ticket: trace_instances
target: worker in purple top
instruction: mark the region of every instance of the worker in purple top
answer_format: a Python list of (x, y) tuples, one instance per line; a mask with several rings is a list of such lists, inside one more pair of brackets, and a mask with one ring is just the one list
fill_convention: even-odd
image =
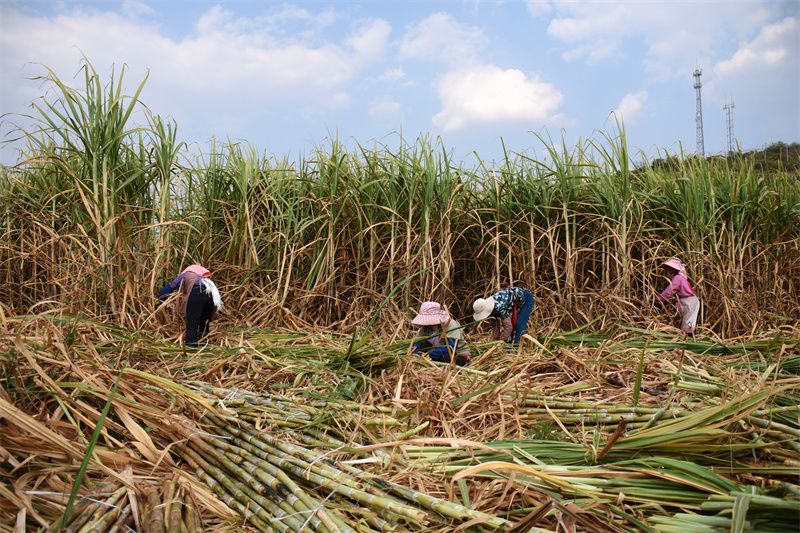
[(666, 276), (671, 280), (670, 284), (658, 294), (659, 299), (663, 301), (669, 301), (670, 299), (677, 298), (676, 307), (681, 316), (681, 330), (689, 336), (693, 336), (697, 323), (697, 319), (700, 307), (700, 302), (693, 289), (689, 281), (685, 265), (681, 260), (676, 257), (672, 257), (662, 263), (662, 267)]
[(185, 318), (186, 327), (185, 342), (186, 346), (197, 346), (198, 340), (202, 340), (208, 333), (210, 322), (214, 318), (215, 312), (223, 307), (220, 294), (216, 286), (210, 278), (211, 274), (206, 268), (198, 264), (193, 264), (182, 271), (179, 275), (160, 290), (159, 296), (162, 301), (180, 287), (182, 296), (180, 303), (180, 312)]

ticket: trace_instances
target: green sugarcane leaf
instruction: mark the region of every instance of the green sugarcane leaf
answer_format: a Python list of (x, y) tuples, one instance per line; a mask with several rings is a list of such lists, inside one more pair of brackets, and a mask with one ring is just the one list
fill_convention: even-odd
[(103, 409), (90, 439), (80, 467), (73, 484), (69, 499), (60, 523), (60, 529), (65, 528), (69, 521), (73, 506), (87, 468), (100, 434), (106, 418), (118, 389), (119, 383), (124, 371), (120, 371), (113, 385)]
[(642, 379), (644, 364), (644, 360), (647, 347), (645, 347), (640, 356), (636, 375), (634, 387), (632, 400), (632, 404), (635, 408), (638, 404), (640, 394)]
[(741, 533), (745, 530), (747, 513), (750, 505), (751, 495), (749, 494), (738, 494), (734, 502), (732, 514), (732, 519), (730, 531), (732, 533)]

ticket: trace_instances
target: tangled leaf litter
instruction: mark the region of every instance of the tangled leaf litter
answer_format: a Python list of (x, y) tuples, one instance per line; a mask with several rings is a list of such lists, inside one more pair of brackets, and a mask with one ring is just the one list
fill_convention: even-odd
[[(467, 369), (436, 364), (408, 353), (408, 342), (385, 343), (379, 364), (352, 366), (362, 356), (343, 361), (349, 339), (278, 332), (250, 332), (228, 337), (221, 345), (188, 352), (142, 333), (73, 318), (14, 317), (3, 324), (11, 334), (3, 341), (2, 448), (3, 524), (23, 520), (32, 527), (57, 527), (90, 435), (120, 367), (124, 375), (94, 452), (70, 522), (104, 531), (136, 526), (146, 520), (187, 531), (244, 527), (262, 530), (449, 530), (455, 527), (511, 529), (522, 525), (560, 532), (564, 527), (669, 530), (694, 515), (729, 521), (733, 504), (751, 494), (744, 519), (762, 527), (766, 508), (782, 517), (794, 512), (798, 499), (793, 474), (800, 463), (798, 410), (797, 335), (785, 334), (724, 344), (702, 341), (670, 344), (664, 335), (622, 332), (613, 337), (529, 339), (518, 352), (493, 343), (475, 345), (475, 363)], [(634, 405), (635, 363), (644, 349), (646, 355), (638, 401)], [(763, 366), (777, 345), (782, 355), (778, 362)], [(695, 390), (684, 383), (711, 385), (713, 389)]]

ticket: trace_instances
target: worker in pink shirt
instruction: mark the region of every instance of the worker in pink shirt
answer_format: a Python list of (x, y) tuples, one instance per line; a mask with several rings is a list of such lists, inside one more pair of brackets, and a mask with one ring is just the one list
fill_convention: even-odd
[(222, 299), (216, 286), (210, 278), (211, 272), (200, 264), (193, 264), (182, 271), (179, 275), (160, 290), (159, 295), (162, 301), (171, 293), (181, 288), (180, 312), (185, 318), (186, 327), (185, 340), (186, 346), (194, 346), (208, 334), (210, 323), (213, 319), (216, 311), (222, 308)]
[(681, 316), (681, 329), (685, 334), (693, 336), (697, 321), (698, 314), (700, 307), (700, 302), (693, 289), (689, 281), (685, 265), (681, 260), (676, 257), (672, 257), (661, 264), (666, 276), (672, 280), (669, 285), (657, 295), (663, 301), (667, 301), (677, 296), (678, 301), (676, 307)]

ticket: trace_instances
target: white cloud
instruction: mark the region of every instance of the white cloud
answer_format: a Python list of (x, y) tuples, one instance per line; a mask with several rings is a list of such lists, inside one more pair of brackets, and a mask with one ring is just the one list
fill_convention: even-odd
[(798, 22), (794, 17), (788, 17), (776, 23), (765, 26), (755, 39), (740, 46), (738, 50), (729, 58), (718, 62), (714, 67), (714, 73), (720, 76), (734, 75), (750, 69), (781, 64), (789, 64), (797, 66), (797, 58)]
[(400, 67), (393, 68), (388, 68), (375, 75), (369, 75), (364, 78), (364, 86), (371, 88), (379, 86), (384, 86), (379, 90), (385, 90), (385, 86), (408, 88), (416, 86), (418, 83), (409, 77), (404, 69)]
[(638, 117), (643, 109), (648, 97), (647, 91), (638, 91), (638, 92), (626, 94), (622, 99), (617, 108), (613, 111), (616, 115), (627, 123), (633, 123)]
[(320, 37), (324, 35), (324, 30), (336, 22), (336, 13), (330, 8), (321, 12), (313, 13), (304, 8), (288, 4), (282, 4), (270, 10), (265, 2), (266, 13), (247, 20), (249, 27), (252, 31), (258, 31), (287, 40), (311, 43), (322, 41)]
[(535, 16), (539, 16), (547, 14), (553, 11), (553, 6), (551, 0), (527, 0), (526, 4), (528, 10), (531, 14)]
[(365, 62), (374, 62), (381, 58), (386, 50), (391, 29), (390, 25), (384, 20), (377, 19), (368, 21), (362, 24), (357, 32), (346, 39), (347, 46), (354, 51), (359, 59)]
[(632, 39), (642, 42), (643, 63), (648, 73), (660, 77), (685, 76), (696, 62), (707, 62), (708, 58), (718, 55), (720, 47), (746, 38), (772, 18), (779, 9), (776, 3), (762, 0), (721, 4), (714, 2), (635, 2), (613, 3), (597, 1), (577, 2), (566, 0), (553, 0), (553, 14), (547, 33), (565, 46), (562, 56), (567, 61), (582, 60), (593, 63), (631, 53), (635, 49), (626, 42)]
[(312, 19), (313, 15), (307, 10), (294, 5), (283, 4), (274, 11), (264, 17), (271, 24), (277, 25), (285, 21), (308, 20)]
[(393, 120), (399, 118), (402, 113), (402, 105), (391, 97), (379, 97), (369, 101), (368, 106), (368, 112), (373, 118), (387, 120)]
[(487, 42), (486, 36), (479, 28), (458, 23), (447, 13), (435, 13), (407, 30), (401, 41), (399, 53), (401, 59), (421, 59), (444, 62), (463, 62), (472, 60)]
[[(3, 9), (3, 30), (0, 34), (0, 93), (3, 112), (22, 110), (41, 90), (32, 83), (22, 83), (23, 76), (42, 72), (33, 63), (46, 64), (68, 82), (77, 70), (82, 51), (102, 74), (113, 64), (128, 66), (128, 81), (131, 86), (149, 69), (151, 76), (142, 99), (152, 108), (180, 115), (181, 110), (193, 109), (186, 116), (206, 117), (209, 121), (245, 109), (260, 110), (287, 102), (315, 102), (337, 106), (347, 105), (349, 85), (363, 70), (375, 64), (387, 50), (390, 27), (384, 20), (365, 20), (340, 42), (327, 41), (318, 44), (274, 37), (253, 19), (240, 18), (216, 5), (203, 13), (197, 20), (191, 33), (178, 41), (162, 35), (156, 27), (106, 11), (77, 12), (51, 17), (28, 16), (11, 9)], [(299, 19), (309, 18), (309, 24), (318, 24), (316, 20), (299, 12), (281, 14)], [(217, 113), (203, 113), (204, 108), (213, 107)]]
[(734, 53), (716, 63), (710, 71), (709, 81), (704, 87), (706, 102), (713, 103), (717, 109), (730, 99), (735, 101), (735, 123), (749, 125), (735, 129), (736, 138), (746, 143), (780, 140), (789, 141), (800, 139), (800, 45), (797, 17), (786, 17), (780, 21), (766, 26), (751, 40), (741, 43)]
[(150, 6), (143, 2), (136, 0), (124, 0), (122, 4), (122, 12), (126, 15), (133, 18), (153, 15), (156, 12)]
[(393, 68), (388, 70), (387, 70), (377, 77), (375, 81), (387, 83), (397, 82), (402, 80), (406, 77), (405, 71), (401, 68)]
[(609, 57), (615, 53), (617, 47), (616, 43), (607, 39), (599, 38), (590, 44), (579, 45), (562, 53), (562, 58), (567, 61), (571, 61), (583, 58), (589, 63), (593, 64)]
[(348, 93), (344, 92), (338, 92), (331, 95), (327, 102), (322, 104), (326, 106), (331, 109), (339, 109), (344, 108), (350, 105), (352, 99)]
[[(205, 35), (214, 35), (227, 34), (233, 36), (240, 36), (245, 35), (254, 22), (252, 19), (244, 18), (236, 18), (234, 14), (230, 11), (226, 10), (220, 5), (215, 5), (200, 15), (195, 25), (195, 29), (198, 34)], [(108, 13), (108, 15), (113, 15), (113, 13)]]
[(478, 65), (448, 72), (438, 80), (437, 88), (443, 109), (433, 117), (433, 124), (445, 131), (455, 131), (474, 124), (498, 122), (525, 121), (538, 125), (549, 123), (559, 119), (556, 113), (563, 100), (563, 95), (552, 85), (541, 81), (535, 77), (528, 77), (522, 71), (515, 69), (502, 69), (493, 65)]

